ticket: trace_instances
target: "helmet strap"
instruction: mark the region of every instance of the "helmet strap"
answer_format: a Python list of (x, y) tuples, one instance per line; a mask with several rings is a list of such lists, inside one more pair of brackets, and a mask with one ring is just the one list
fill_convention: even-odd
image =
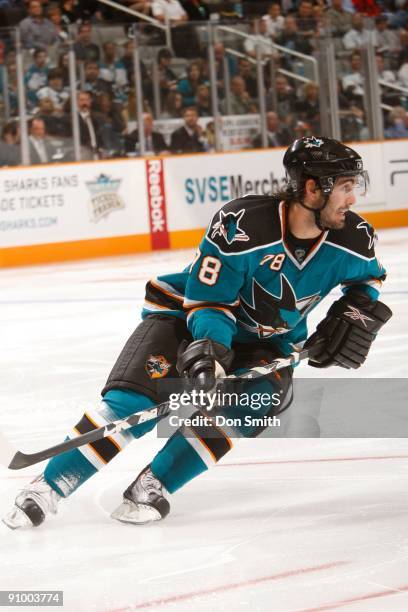
[(331, 192), (327, 193), (323, 191), (324, 197), (324, 201), (322, 206), (318, 209), (307, 206), (300, 198), (298, 203), (304, 208), (314, 214), (315, 224), (321, 231), (325, 231), (327, 229), (321, 223), (321, 211), (327, 206), (330, 195)]

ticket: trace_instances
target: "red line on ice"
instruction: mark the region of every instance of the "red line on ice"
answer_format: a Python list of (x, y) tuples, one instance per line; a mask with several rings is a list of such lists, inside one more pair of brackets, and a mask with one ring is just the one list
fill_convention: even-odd
[(348, 599), (340, 600), (336, 602), (322, 606), (298, 610), (298, 612), (322, 612), (353, 604), (357, 602), (389, 596), (393, 595), (397, 595), (401, 592), (408, 592), (408, 585), (403, 585), (405, 586), (400, 586), (393, 589), (371, 593), (364, 595)]
[[(395, 459), (408, 459), (408, 455), (392, 455), (388, 456), (375, 456), (353, 457), (324, 458), (308, 459), (278, 460), (254, 461), (221, 463), (216, 465), (215, 467), (233, 467), (265, 465), (284, 464), (314, 463), (333, 462), (362, 461), (392, 460)], [(30, 475), (24, 474), (17, 474), (19, 475), (5, 473), (4, 476), (7, 479), (27, 479), (34, 478), (35, 474)], [(118, 470), (118, 472), (127, 472), (130, 470)], [(0, 480), (3, 476), (0, 472)]]
[(253, 579), (236, 583), (232, 583), (215, 587), (171, 596), (153, 600), (146, 601), (139, 604), (131, 604), (125, 607), (110, 609), (109, 612), (124, 612), (132, 610), (151, 608), (176, 602), (184, 601), (198, 597), (208, 595), (229, 591), (259, 584), (266, 582), (279, 580), (334, 568), (349, 563), (348, 561), (337, 561), (316, 566), (301, 568), (267, 576)]
[(215, 467), (234, 467), (243, 466), (262, 465), (285, 464), (311, 463), (332, 462), (361, 461), (366, 461), (400, 459), (408, 459), (408, 455), (393, 455), (388, 456), (375, 456), (328, 458), (304, 459), (282, 460), (251, 461), (230, 463), (220, 463)]

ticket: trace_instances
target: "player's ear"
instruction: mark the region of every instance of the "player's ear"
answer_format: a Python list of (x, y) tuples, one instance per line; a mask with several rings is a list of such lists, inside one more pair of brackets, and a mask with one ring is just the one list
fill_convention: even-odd
[(305, 193), (315, 194), (319, 191), (319, 187), (315, 180), (311, 178), (306, 180), (305, 187)]

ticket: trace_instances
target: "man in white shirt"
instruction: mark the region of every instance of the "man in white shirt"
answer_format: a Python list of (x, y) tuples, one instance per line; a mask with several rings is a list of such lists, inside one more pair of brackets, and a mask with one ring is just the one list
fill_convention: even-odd
[(152, 13), (153, 17), (163, 22), (167, 19), (170, 21), (171, 25), (175, 25), (186, 22), (188, 18), (187, 14), (178, 0), (154, 0), (152, 4)]
[(361, 101), (364, 94), (364, 77), (362, 71), (362, 61), (360, 53), (356, 52), (351, 56), (350, 63), (351, 71), (342, 78), (342, 88), (347, 97), (357, 103)]
[(351, 50), (360, 49), (368, 40), (369, 34), (368, 30), (364, 29), (363, 15), (360, 13), (355, 13), (352, 17), (352, 29), (344, 35), (342, 40), (345, 50)]
[(256, 20), (251, 22), (251, 36), (244, 41), (244, 49), (248, 55), (254, 58), (256, 57), (256, 50), (257, 44), (260, 44), (261, 58), (269, 57), (278, 53), (273, 48), (271, 44), (272, 40), (267, 31), (267, 21), (263, 16), (258, 22), (258, 35), (256, 32)]
[(266, 25), (267, 34), (273, 39), (284, 30), (284, 18), (281, 14), (281, 7), (279, 3), (275, 2), (270, 5), (268, 9), (268, 13), (261, 18), (265, 21)]

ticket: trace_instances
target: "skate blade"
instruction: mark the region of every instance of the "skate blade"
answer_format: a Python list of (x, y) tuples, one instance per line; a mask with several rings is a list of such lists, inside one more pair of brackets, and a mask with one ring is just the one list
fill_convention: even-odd
[(9, 512), (6, 516), (2, 518), (2, 521), (9, 529), (14, 530), (22, 528), (33, 527), (33, 525), (28, 516), (18, 507), (14, 507), (12, 511)]
[(138, 524), (145, 524), (158, 521), (162, 519), (162, 517), (158, 510), (150, 506), (143, 504), (138, 504), (126, 499), (111, 513), (111, 518), (123, 523)]

